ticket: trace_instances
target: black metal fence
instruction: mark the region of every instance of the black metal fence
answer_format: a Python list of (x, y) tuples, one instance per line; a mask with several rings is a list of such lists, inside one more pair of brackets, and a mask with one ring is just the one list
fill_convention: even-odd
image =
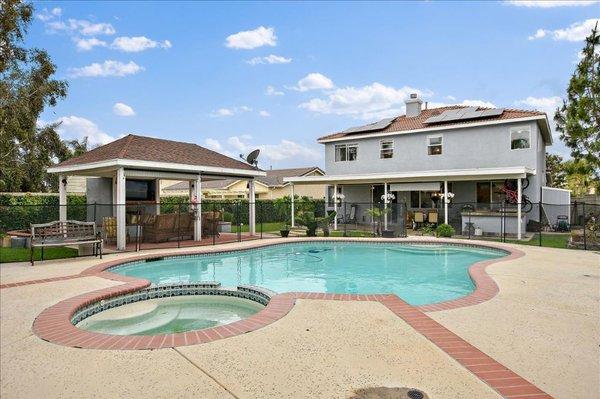
[[(283, 235), (305, 235), (361, 237), (404, 237), (408, 235), (433, 235), (445, 232), (436, 230), (446, 219), (445, 210), (440, 201), (434, 208), (409, 208), (405, 203), (378, 203), (341, 201), (337, 204), (303, 198), (293, 202), (284, 200), (266, 201), (259, 200), (252, 204), (247, 201), (226, 201), (202, 200), (201, 208), (188, 202), (142, 203), (129, 203), (125, 205), (101, 204), (71, 204), (66, 207), (67, 220), (94, 221), (104, 240), (108, 251), (116, 249), (116, 217), (119, 212), (125, 212), (126, 228), (126, 251), (156, 248), (171, 248), (204, 245), (214, 245), (231, 242), (279, 237)], [(600, 205), (574, 202), (566, 205), (533, 203), (522, 206), (522, 244), (582, 249), (599, 249), (600, 217)], [(489, 239), (508, 242), (517, 239), (517, 206), (503, 202), (491, 203), (451, 202), (448, 206), (448, 222), (454, 230), (453, 236), (468, 239)], [(4, 245), (27, 246), (27, 234), (32, 225), (60, 220), (60, 207), (56, 205), (0, 205), (0, 233)], [(194, 241), (194, 220), (201, 219), (202, 240)], [(250, 232), (251, 208), (255, 211), (255, 235)], [(5, 237), (16, 236), (12, 243)]]

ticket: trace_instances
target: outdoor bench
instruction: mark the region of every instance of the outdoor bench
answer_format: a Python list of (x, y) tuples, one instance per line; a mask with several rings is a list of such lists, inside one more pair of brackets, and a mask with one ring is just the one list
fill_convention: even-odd
[(85, 222), (69, 220), (67, 221), (55, 221), (43, 224), (31, 224), (31, 255), (30, 259), (32, 267), (34, 264), (34, 248), (38, 247), (42, 248), (41, 260), (43, 260), (43, 247), (56, 247), (70, 245), (93, 244), (93, 256), (99, 256), (102, 260), (103, 241), (98, 231), (97, 233), (95, 222)]

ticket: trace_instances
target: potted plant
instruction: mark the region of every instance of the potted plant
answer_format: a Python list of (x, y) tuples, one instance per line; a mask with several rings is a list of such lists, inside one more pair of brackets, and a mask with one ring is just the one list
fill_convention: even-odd
[(223, 212), (223, 220), (218, 222), (218, 224), (217, 229), (219, 233), (230, 233), (231, 231), (232, 224), (233, 218), (233, 214), (230, 212)]
[(280, 230), (281, 237), (288, 237), (289, 235), (290, 230), (287, 221), (286, 221), (282, 228)]
[(325, 237), (329, 237), (330, 233), (329, 228), (329, 226), (336, 216), (338, 214), (334, 211), (331, 212), (327, 214), (329, 215), (319, 218), (317, 218), (318, 224), (322, 229), (324, 238)]
[(383, 230), (381, 227), (381, 222), (383, 217), (391, 211), (391, 208), (374, 207), (366, 210), (366, 213), (371, 216), (376, 223), (376, 235), (378, 236), (380, 235), (384, 237), (393, 237), (395, 231), (391, 230)]
[(450, 225), (445, 223), (443, 224), (438, 225), (435, 232), (437, 237), (452, 237), (455, 233), (455, 229)]

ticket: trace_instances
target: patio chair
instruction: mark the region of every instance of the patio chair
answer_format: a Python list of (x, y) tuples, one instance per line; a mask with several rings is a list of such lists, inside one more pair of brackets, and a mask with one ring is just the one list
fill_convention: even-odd
[(437, 211), (430, 211), (428, 214), (428, 223), (436, 225), (438, 224), (438, 215)]
[(116, 236), (117, 230), (116, 217), (102, 217), (102, 236), (105, 242), (116, 242)]
[(414, 213), (414, 217), (413, 221), (415, 228), (420, 228), (424, 222), (424, 213), (420, 211), (415, 211)]

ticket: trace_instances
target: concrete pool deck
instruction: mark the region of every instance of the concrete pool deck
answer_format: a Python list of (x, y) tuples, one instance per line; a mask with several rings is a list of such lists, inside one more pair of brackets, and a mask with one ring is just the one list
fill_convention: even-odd
[[(496, 392), (379, 302), (336, 301), (300, 299), (287, 315), (272, 324), (250, 333), (199, 345), (149, 351), (88, 350), (58, 346), (40, 339), (31, 332), (32, 322), (40, 312), (62, 300), (90, 291), (123, 284), (94, 276), (81, 277), (79, 273), (102, 262), (93, 258), (42, 262), (32, 268), (26, 264), (3, 264), (0, 268), (0, 284), (72, 276), (68, 279), (0, 289), (0, 397), (133, 397), (143, 395), (149, 397), (348, 397), (356, 389), (375, 386), (406, 386), (422, 389), (432, 398), (477, 397), (500, 397)], [(486, 270), (500, 288), (498, 295), (477, 305), (427, 313), (430, 317), (552, 396), (576, 398), (596, 397), (600, 383), (598, 336), (599, 335), (600, 256), (589, 252), (506, 245), (523, 251), (525, 256), (488, 266)], [(289, 240), (270, 239), (197, 249), (219, 251)], [(139, 254), (110, 254), (103, 261), (133, 257)], [(153, 253), (183, 253), (187, 250), (158, 250)]]

